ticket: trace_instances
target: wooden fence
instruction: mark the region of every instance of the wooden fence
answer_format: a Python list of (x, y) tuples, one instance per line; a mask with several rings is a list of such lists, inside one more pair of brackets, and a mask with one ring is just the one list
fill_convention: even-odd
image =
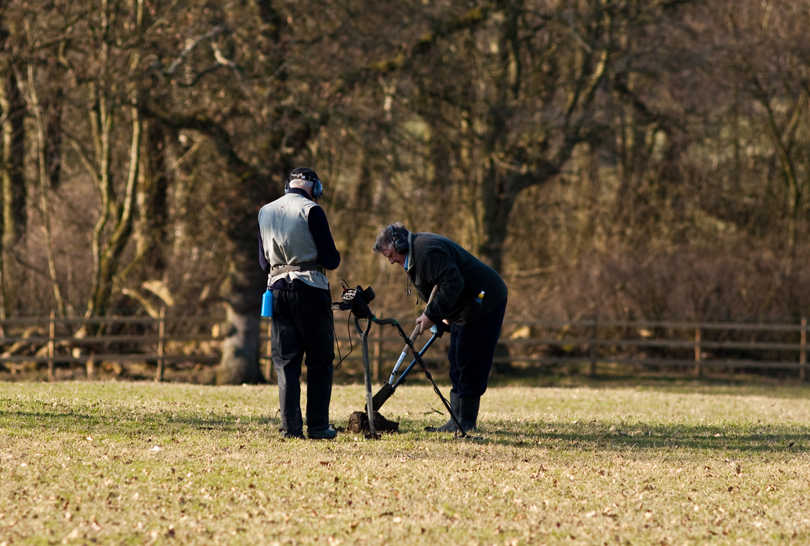
[[(592, 319), (577, 321), (509, 321), (505, 323), (495, 361), (496, 365), (532, 367), (585, 364), (590, 374), (597, 374), (600, 364), (619, 364), (648, 368), (676, 367), (700, 377), (707, 368), (777, 370), (796, 370), (801, 381), (806, 378), (807, 322), (771, 324), (659, 321), (602, 321)], [(93, 377), (95, 368), (103, 362), (145, 363), (154, 368), (155, 381), (161, 381), (168, 365), (215, 365), (221, 358), (224, 316), (168, 316), (164, 309), (158, 317), (111, 316), (82, 318), (34, 317), (0, 319), (0, 364), (12, 372), (19, 372), (25, 367), (47, 367), (49, 380), (54, 380), (56, 366), (85, 366), (88, 377)], [(405, 345), (394, 328), (375, 325), (369, 337), (369, 345), (375, 381), (388, 372)], [(361, 347), (353, 323), (347, 331), (346, 321), (336, 316), (337, 356), (347, 356), (346, 363), (361, 361)], [(260, 357), (265, 367), (266, 376), (270, 378), (270, 319), (261, 319)], [(437, 341), (424, 358), (429, 363), (445, 362), (449, 334)]]
[[(169, 316), (163, 308), (158, 318), (143, 316), (116, 316), (69, 318), (57, 318), (53, 312), (47, 317), (23, 317), (0, 319), (0, 364), (12, 372), (18, 372), (26, 365), (47, 365), (49, 381), (55, 379), (56, 364), (81, 365), (86, 367), (88, 377), (92, 377), (97, 364), (104, 362), (154, 362), (156, 369), (155, 381), (161, 381), (165, 366), (172, 363), (191, 362), (198, 364), (214, 364), (219, 362), (221, 354), (219, 345), (226, 337), (219, 332), (223, 317)], [(184, 348), (172, 355), (167, 346)]]

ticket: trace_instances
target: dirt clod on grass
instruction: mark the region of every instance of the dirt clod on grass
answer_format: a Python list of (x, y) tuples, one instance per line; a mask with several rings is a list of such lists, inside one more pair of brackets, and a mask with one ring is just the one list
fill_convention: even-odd
[[(366, 412), (360, 411), (355, 411), (349, 417), (346, 430), (353, 433), (361, 433), (370, 432), (369, 423)], [(373, 414), (375, 432), (398, 432), (399, 423), (388, 420), (376, 410)]]

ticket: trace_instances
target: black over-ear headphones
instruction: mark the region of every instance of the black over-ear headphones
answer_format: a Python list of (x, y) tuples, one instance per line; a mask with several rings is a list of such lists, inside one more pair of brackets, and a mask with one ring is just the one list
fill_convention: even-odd
[(391, 239), (392, 245), (395, 251), (400, 254), (404, 255), (408, 253), (409, 248), (407, 236), (396, 230), (392, 224), (387, 227), (391, 234)]
[(323, 186), (316, 173), (310, 169), (302, 168), (295, 168), (285, 183), (285, 194), (290, 192), (290, 182), (293, 180), (306, 180), (313, 183), (312, 196), (315, 199), (320, 199), (323, 195)]

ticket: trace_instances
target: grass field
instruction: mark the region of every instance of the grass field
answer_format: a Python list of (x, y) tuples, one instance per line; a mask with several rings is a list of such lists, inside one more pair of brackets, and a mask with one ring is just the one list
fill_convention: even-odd
[[(348, 433), (334, 441), (282, 440), (278, 434), (276, 387), (207, 387), (168, 383), (0, 383), (0, 544), (500, 544), (810, 544), (810, 457), (810, 389), (799, 387), (713, 387), (690, 382), (665, 387), (491, 388), (482, 400), (481, 440), (457, 441), (448, 436), (422, 432), (424, 425), (444, 423), (438, 399), (427, 386), (402, 386), (382, 410), (387, 417), (401, 421), (400, 432), (372, 442)], [(349, 413), (363, 408), (363, 393), (359, 386), (338, 386), (333, 394), (333, 423), (344, 427)]]

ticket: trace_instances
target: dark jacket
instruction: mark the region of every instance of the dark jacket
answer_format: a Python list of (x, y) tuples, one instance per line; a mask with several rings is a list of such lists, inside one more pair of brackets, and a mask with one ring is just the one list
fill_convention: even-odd
[[(410, 242), (409, 262), (407, 266), (408, 274), (421, 298), (426, 302), (434, 286), (439, 285), (438, 292), (424, 312), (435, 324), (444, 319), (459, 325), (464, 325), (474, 323), (500, 304), (507, 298), (508, 291), (504, 281), (496, 271), (479, 260), (456, 243), (445, 237), (430, 233), (413, 233)], [(476, 301), (481, 290), (486, 292), (480, 302)]]

